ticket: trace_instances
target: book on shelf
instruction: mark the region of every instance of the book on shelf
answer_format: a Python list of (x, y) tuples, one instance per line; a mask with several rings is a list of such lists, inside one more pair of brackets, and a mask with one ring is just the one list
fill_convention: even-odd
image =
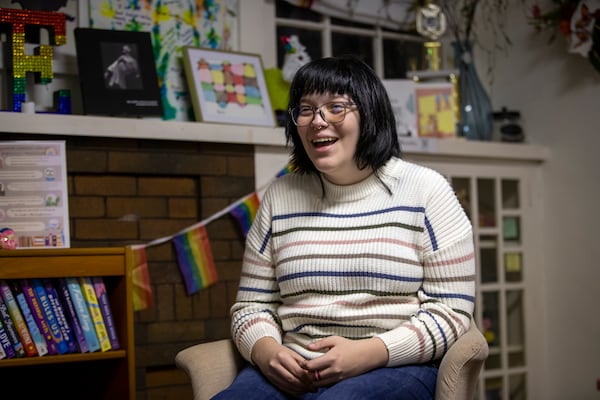
[(41, 356), (48, 354), (48, 350), (46, 340), (42, 334), (39, 326), (27, 301), (21, 285), (15, 280), (10, 280), (9, 283), (15, 297), (23, 315), (23, 317), (26, 323), (30, 334), (34, 342), (38, 355)]
[(59, 299), (60, 299), (68, 323), (71, 327), (75, 338), (77, 342), (79, 352), (84, 353), (89, 352), (89, 350), (82, 327), (79, 321), (75, 307), (65, 279), (60, 277), (57, 282)]
[(100, 350), (100, 344), (94, 327), (93, 322), (80, 286), (78, 278), (74, 277), (65, 278), (69, 292), (71, 295), (76, 312), (90, 352), (95, 352)]
[(111, 349), (111, 345), (106, 326), (100, 308), (92, 281), (90, 277), (79, 277), (79, 281), (83, 295), (86, 301), (100, 345), (102, 352), (107, 351)]
[(7, 332), (4, 327), (3, 318), (0, 318), (0, 346), (4, 353), (6, 358), (15, 358), (16, 354)]
[(59, 353), (49, 325), (44, 314), (44, 312), (33, 287), (30, 279), (21, 279), (19, 282), (26, 300), (29, 306), (33, 316), (40, 330), (42, 335), (45, 340), (48, 352), (48, 355), (55, 355)]
[(5, 349), (0, 346), (0, 360), (6, 358), (6, 354), (4, 350)]
[(95, 292), (106, 327), (112, 349), (115, 350), (120, 348), (120, 344), (110, 305), (106, 288), (103, 277), (98, 276), (91, 277)]
[(49, 300), (58, 323), (63, 339), (67, 346), (67, 353), (73, 353), (78, 351), (78, 347), (72, 329), (67, 323), (66, 316), (59, 298), (57, 290), (53, 282), (49, 279), (43, 279), (42, 282), (46, 291)]
[(48, 325), (59, 354), (64, 354), (68, 353), (68, 349), (67, 344), (63, 337), (58, 321), (53, 309), (42, 281), (40, 278), (32, 278), (31, 282), (37, 298), (39, 302)]
[(0, 298), (0, 318), (1, 318), (10, 341), (15, 352), (15, 357), (25, 357), (25, 351), (22, 343), (19, 337), (17, 330), (11, 317), (8, 311), (7, 305), (5, 303), (1, 295)]
[(28, 328), (22, 313), (9, 285), (6, 280), (0, 280), (0, 295), (4, 301), (18, 334), (23, 346), (26, 356), (31, 357), (38, 355), (36, 347)]

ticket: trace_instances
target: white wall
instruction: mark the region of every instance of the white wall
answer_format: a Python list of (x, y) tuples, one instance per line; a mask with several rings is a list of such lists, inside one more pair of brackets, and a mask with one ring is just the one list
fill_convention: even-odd
[[(600, 394), (596, 389), (596, 380), (600, 375), (600, 320), (599, 315), (600, 269), (597, 244), (600, 219), (598, 212), (598, 199), (600, 192), (600, 71), (596, 71), (586, 59), (576, 54), (567, 53), (565, 41), (560, 37), (551, 45), (547, 44), (546, 36), (538, 36), (526, 22), (520, 4), (511, 10), (507, 31), (513, 42), (507, 56), (497, 55), (494, 70), (494, 82), (491, 88), (493, 106), (496, 110), (503, 106), (521, 111), (527, 142), (548, 146), (552, 154), (543, 169), (544, 205), (542, 224), (538, 230), (542, 238), (545, 275), (545, 286), (531, 289), (544, 291), (544, 308), (539, 312), (546, 317), (536, 320), (536, 315), (530, 316), (529, 324), (543, 323), (545, 359), (542, 373), (543, 385), (540, 398), (545, 400), (584, 399), (600, 399)], [(485, 70), (484, 60), (478, 60), (481, 64), (480, 72)]]

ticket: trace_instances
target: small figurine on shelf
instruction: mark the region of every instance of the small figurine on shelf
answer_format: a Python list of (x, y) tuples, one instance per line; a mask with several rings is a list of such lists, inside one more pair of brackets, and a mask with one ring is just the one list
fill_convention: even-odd
[(502, 142), (523, 142), (525, 138), (522, 127), (518, 122), (521, 116), (519, 111), (513, 110), (508, 110), (505, 106), (499, 111), (493, 112), (493, 120), (498, 121), (496, 127), (499, 131), (498, 136)]
[(13, 250), (17, 248), (16, 236), (14, 231), (10, 228), (4, 227), (6, 228), (0, 228), (0, 249)]
[(285, 36), (281, 38), (282, 41), (285, 45), (285, 54), (282, 72), (284, 80), (291, 83), (292, 79), (299, 68), (305, 64), (311, 61), (310, 55), (306, 52), (306, 48), (300, 42), (298, 36), (294, 35), (287, 37)]
[(312, 59), (307, 52), (305, 47), (300, 42), (298, 36), (293, 35), (291, 36), (282, 36), (281, 40), (284, 45), (285, 54), (282, 69), (278, 68), (265, 69), (265, 77), (270, 98), (273, 109), (277, 117), (277, 122), (281, 127), (285, 122), (285, 115), (287, 107), (288, 97), (288, 93), (292, 79), (298, 69), (303, 65)]

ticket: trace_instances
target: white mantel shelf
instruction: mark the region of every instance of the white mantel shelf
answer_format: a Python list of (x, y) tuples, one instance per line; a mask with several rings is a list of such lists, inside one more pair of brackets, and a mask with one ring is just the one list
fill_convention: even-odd
[[(91, 137), (104, 137), (161, 140), (246, 144), (251, 145), (285, 147), (285, 140), (283, 128), (197, 122), (169, 121), (145, 118), (125, 118), (81, 115), (48, 114), (40, 113), (34, 115), (14, 112), (0, 112), (0, 132), (26, 134), (40, 134)], [(474, 141), (459, 139), (438, 139), (406, 138), (401, 141), (403, 152), (408, 155), (425, 156), (440, 156), (470, 158), (477, 158), (540, 163), (548, 159), (550, 153), (546, 147), (537, 145)]]

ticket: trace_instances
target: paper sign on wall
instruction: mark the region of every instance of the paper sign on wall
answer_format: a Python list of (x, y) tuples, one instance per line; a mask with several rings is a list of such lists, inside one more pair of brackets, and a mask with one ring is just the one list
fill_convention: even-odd
[(70, 239), (68, 209), (68, 197), (65, 146), (65, 141), (16, 141), (12, 142), (0, 142), (0, 248), (12, 249), (35, 248), (70, 248)]

